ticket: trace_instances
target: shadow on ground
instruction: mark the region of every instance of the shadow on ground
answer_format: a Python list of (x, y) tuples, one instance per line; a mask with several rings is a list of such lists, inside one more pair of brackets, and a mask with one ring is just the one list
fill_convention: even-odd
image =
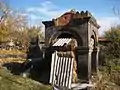
[(38, 42), (39, 42), (38, 38), (37, 37), (35, 41), (30, 43), (30, 45), (29, 49), (27, 53), (27, 60), (23, 63), (12, 62), (10, 63), (6, 63), (2, 66), (7, 67), (7, 69), (11, 71), (11, 73), (13, 73), (15, 75), (21, 75), (25, 77), (29, 77), (44, 84), (49, 84), (50, 68), (51, 63), (50, 56), (50, 52), (48, 52), (49, 51), (51, 50), (47, 49), (49, 50), (45, 52), (47, 52), (47, 56), (49, 57), (43, 58), (43, 52), (40, 47)]
[(50, 71), (49, 73), (50, 69), (50, 60), (45, 59), (41, 58), (43, 59), (38, 58), (40, 59), (34, 59), (31, 61), (27, 61), (23, 63), (15, 63), (17, 62), (6, 63), (2, 66), (6, 67), (9, 71), (10, 70), (11, 73), (15, 75), (21, 75), (25, 77), (29, 77), (33, 79), (34, 80), (38, 81), (44, 84), (49, 84), (49, 75)]

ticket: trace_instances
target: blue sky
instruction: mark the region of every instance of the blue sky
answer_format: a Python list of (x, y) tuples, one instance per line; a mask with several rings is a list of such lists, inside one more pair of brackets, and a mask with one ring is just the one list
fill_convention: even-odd
[(50, 19), (55, 18), (66, 12), (72, 10), (70, 9), (75, 9), (79, 11), (83, 10), (86, 11), (86, 10), (90, 11), (97, 20), (101, 27), (99, 31), (100, 36), (104, 31), (109, 29), (110, 26), (113, 25), (120, 23), (120, 21), (116, 15), (115, 15), (113, 11), (113, 7), (120, 9), (120, 0), (3, 0), (7, 3), (14, 9), (18, 10), (19, 12), (20, 10), (23, 15), (27, 15), (31, 24), (38, 24), (43, 20), (52, 20)]

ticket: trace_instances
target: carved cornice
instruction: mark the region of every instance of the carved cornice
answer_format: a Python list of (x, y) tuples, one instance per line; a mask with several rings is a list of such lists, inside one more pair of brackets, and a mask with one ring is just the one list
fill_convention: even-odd
[(45, 21), (41, 22), (47, 27), (54, 26), (63, 26), (70, 25), (72, 24), (70, 23), (75, 24), (71, 22), (75, 21), (79, 22), (77, 23), (79, 24), (85, 21), (87, 22), (88, 21), (98, 28), (100, 27), (97, 23), (96, 19), (93, 17), (91, 13), (87, 11), (86, 12), (82, 11), (80, 12), (73, 10), (75, 11), (72, 10), (68, 12), (67, 12), (59, 17), (50, 21)]

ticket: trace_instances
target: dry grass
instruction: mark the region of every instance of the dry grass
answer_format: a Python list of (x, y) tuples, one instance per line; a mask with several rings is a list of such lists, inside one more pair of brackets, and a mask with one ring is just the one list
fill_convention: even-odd
[[(113, 79), (113, 78), (115, 75), (110, 74), (109, 74), (104, 71), (100, 71), (97, 76), (94, 76), (93, 81), (94, 83), (95, 81), (95, 87), (92, 88), (92, 90), (120, 90), (120, 86), (115, 82), (119, 80), (114, 79), (116, 78)], [(118, 75), (116, 75), (116, 76), (120, 76)], [(118, 79), (118, 78), (117, 77), (117, 79)], [(111, 81), (111, 79), (112, 79), (112, 80)], [(120, 82), (120, 81), (119, 81), (119, 82)]]
[(12, 55), (21, 54), (25, 54), (26, 51), (16, 50), (18, 49), (13, 49), (11, 50), (0, 50), (0, 54), (5, 54), (3, 55), (8, 54), (14, 54)]
[(1, 58), (0, 60), (0, 64), (2, 64), (14, 62), (23, 63), (25, 60), (26, 62), (26, 59), (16, 58)]
[[(13, 50), (0, 50), (0, 55), (22, 55), (26, 56), (26, 52), (25, 51), (21, 51), (16, 49), (11, 49)], [(24, 59), (21, 57), (14, 58), (10, 57), (6, 58), (0, 58), (0, 64), (8, 63), (13, 62), (23, 63), (26, 59)]]

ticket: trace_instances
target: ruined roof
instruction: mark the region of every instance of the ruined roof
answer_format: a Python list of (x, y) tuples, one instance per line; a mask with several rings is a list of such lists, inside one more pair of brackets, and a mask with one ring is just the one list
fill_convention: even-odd
[(52, 19), (52, 21), (46, 21), (42, 23), (46, 24), (49, 23), (49, 25), (62, 26), (69, 24), (72, 20), (82, 20), (86, 19), (90, 22), (95, 26), (98, 28), (100, 27), (97, 23), (96, 19), (95, 19), (89, 11), (83, 11), (79, 12), (72, 9), (71, 11), (65, 13), (59, 17), (55, 19)]
[[(98, 28), (100, 27), (97, 23), (96, 19), (92, 15), (89, 11), (81, 11), (81, 12), (78, 12), (79, 11), (71, 10), (71, 11), (65, 13), (59, 17), (55, 19), (52, 20), (58, 23), (59, 22), (63, 21), (64, 18), (64, 23), (66, 21), (67, 24), (71, 19), (89, 19), (90, 22), (92, 22), (96, 27), (98, 27)], [(63, 24), (63, 22), (62, 23)], [(62, 19), (62, 20), (61, 19)], [(61, 21), (60, 20), (61, 20)]]
[(98, 37), (98, 41), (101, 42), (109, 42), (111, 40), (106, 39), (108, 38), (102, 37)]

